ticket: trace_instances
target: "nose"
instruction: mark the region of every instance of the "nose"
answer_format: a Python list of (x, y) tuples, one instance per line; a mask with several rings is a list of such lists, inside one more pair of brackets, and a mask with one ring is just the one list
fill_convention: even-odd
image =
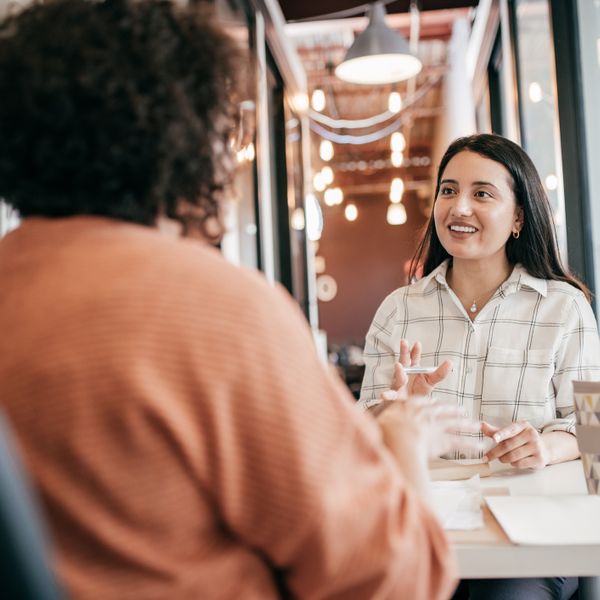
[(470, 216), (472, 213), (472, 204), (469, 195), (465, 193), (461, 193), (456, 195), (454, 203), (452, 207), (452, 214), (458, 216)]

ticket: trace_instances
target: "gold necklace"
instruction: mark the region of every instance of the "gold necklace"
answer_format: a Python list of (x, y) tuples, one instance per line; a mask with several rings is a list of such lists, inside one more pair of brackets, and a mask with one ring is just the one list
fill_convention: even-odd
[(472, 314), (478, 312), (479, 308), (477, 305), (477, 302), (482, 300), (488, 297), (488, 301), (493, 295), (496, 290), (497, 290), (498, 286), (497, 286), (490, 290), (489, 290), (484, 294), (474, 299), (473, 300), (469, 310)]

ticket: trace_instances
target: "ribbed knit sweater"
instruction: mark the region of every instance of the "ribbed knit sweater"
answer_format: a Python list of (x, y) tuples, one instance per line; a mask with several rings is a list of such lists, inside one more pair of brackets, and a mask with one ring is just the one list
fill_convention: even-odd
[(56, 570), (70, 597), (77, 599), (275, 599), (282, 589), (299, 598), (337, 598), (351, 600), (382, 598), (433, 599), (446, 597), (452, 590), (452, 563), (444, 534), (424, 504), (411, 491), (384, 446), (373, 419), (357, 410), (349, 393), (316, 357), (309, 331), (299, 310), (285, 293), (266, 284), (260, 275), (229, 265), (217, 251), (201, 243), (170, 238), (151, 228), (91, 216), (60, 219), (31, 218), (0, 242), (0, 402), (16, 433), (23, 460), (39, 490), (55, 546)]

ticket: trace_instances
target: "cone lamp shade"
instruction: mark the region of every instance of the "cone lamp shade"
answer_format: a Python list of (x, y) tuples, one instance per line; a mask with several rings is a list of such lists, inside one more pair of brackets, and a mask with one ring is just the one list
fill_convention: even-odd
[(409, 79), (419, 73), (422, 67), (421, 61), (411, 53), (408, 43), (402, 35), (388, 27), (385, 21), (385, 8), (381, 2), (376, 2), (370, 5), (368, 13), (369, 23), (365, 30), (357, 36), (347, 53), (343, 62), (339, 64), (335, 70), (335, 74), (339, 79), (352, 83), (368, 85), (387, 84)]

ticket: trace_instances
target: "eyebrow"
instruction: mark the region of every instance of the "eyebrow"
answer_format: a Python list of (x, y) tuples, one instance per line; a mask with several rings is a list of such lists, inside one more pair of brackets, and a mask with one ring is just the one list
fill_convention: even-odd
[[(473, 184), (471, 185), (485, 185), (490, 186), (496, 189), (499, 189), (493, 183), (486, 181), (475, 181), (471, 183)], [(440, 182), (440, 185), (447, 183), (458, 185), (460, 184), (457, 180), (449, 179), (445, 179)]]

